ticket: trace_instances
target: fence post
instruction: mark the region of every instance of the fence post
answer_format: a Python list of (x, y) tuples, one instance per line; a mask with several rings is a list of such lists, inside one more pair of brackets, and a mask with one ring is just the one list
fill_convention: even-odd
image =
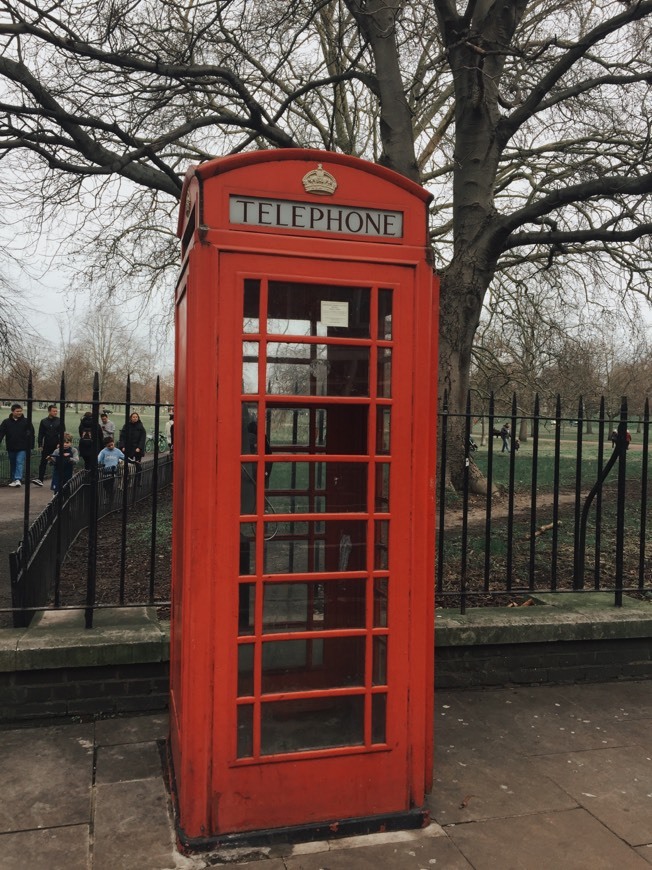
[(581, 502), (583, 436), (584, 404), (581, 395), (578, 402), (577, 419), (576, 462), (575, 497), (574, 540), (574, 569), (573, 590), (580, 590), (584, 588), (584, 555), (583, 548), (580, 556)]
[[(27, 449), (25, 459), (25, 487), (23, 521), (23, 537), (24, 557), (27, 561), (30, 557), (28, 541), (28, 532), (30, 524), (31, 471), (31, 455), (32, 449)], [(28, 375), (27, 398), (27, 419), (29, 423), (33, 425), (33, 380), (31, 368)]]
[(448, 393), (445, 389), (442, 402), (442, 410), (440, 420), (439, 479), (439, 498), (437, 506), (438, 518), (437, 553), (437, 593), (441, 594), (443, 590), (444, 562), (444, 545), (445, 537), (444, 533), (445, 515), (446, 491), (447, 432), (448, 422)]
[(618, 437), (620, 444), (620, 451), (618, 469), (616, 539), (615, 582), (615, 606), (622, 607), (623, 583), (625, 523), (626, 489), (626, 457), (628, 445), (627, 438), (627, 422), (628, 410), (626, 397), (622, 397), (620, 419), (618, 431)]
[(154, 460), (152, 484), (152, 514), (151, 527), (150, 560), (149, 600), (151, 604), (154, 599), (154, 592), (156, 568), (156, 549), (157, 527), (158, 493), (159, 436), (160, 416), (160, 377), (157, 376), (155, 398), (154, 450)]
[[(126, 568), (126, 552), (127, 530), (128, 502), (129, 480), (129, 464), (126, 455), (123, 465), (123, 484), (122, 499), (121, 532), (120, 568), (119, 589), (119, 600), (120, 606), (124, 604)], [(130, 416), (131, 398), (131, 394), (130, 375), (128, 373), (127, 377), (125, 393), (125, 419), (124, 426), (126, 431)], [(126, 444), (122, 446), (126, 448)]]
[[(87, 588), (85, 618), (85, 627), (90, 630), (93, 626), (93, 618), (96, 588), (98, 504), (98, 474), (97, 455), (95, 455), (90, 470), (90, 493), (88, 547)], [(95, 371), (93, 383), (92, 416), (92, 432), (96, 433), (99, 429), (99, 375)], [(94, 443), (96, 448), (95, 438), (93, 438)]]
[(485, 532), (484, 575), (484, 590), (488, 593), (490, 586), (491, 558), (491, 539), (493, 472), (493, 455), (495, 418), (495, 401), (494, 392), (490, 391), (489, 406), (487, 453), (487, 477), (486, 475), (487, 489), (485, 507)]
[[(54, 590), (54, 604), (56, 608), (60, 607), (60, 586), (62, 538), (62, 519), (63, 493), (61, 493), (61, 497), (55, 501), (56, 513), (56, 534), (55, 557)], [(60, 421), (59, 456), (57, 460), (58, 466), (58, 477), (60, 484), (59, 489), (62, 490), (63, 484), (63, 436), (65, 429), (65, 413), (66, 397), (65, 374), (66, 373), (62, 372), (60, 383), (60, 402), (59, 413)]]
[(641, 505), (639, 555), (639, 573), (638, 586), (641, 591), (644, 587), (646, 542), (647, 508), (648, 467), (649, 430), (650, 424), (650, 419), (649, 398), (646, 398), (644, 409), (643, 438), (643, 447), (641, 471)]

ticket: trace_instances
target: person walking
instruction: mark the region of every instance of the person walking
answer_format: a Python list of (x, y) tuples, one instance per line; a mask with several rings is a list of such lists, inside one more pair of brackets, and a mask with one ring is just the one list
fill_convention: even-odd
[(41, 455), (37, 477), (32, 479), (32, 483), (42, 487), (44, 483), (45, 474), (49, 458), (53, 451), (58, 447), (60, 439), (61, 422), (58, 416), (58, 409), (56, 405), (52, 404), (48, 406), (48, 413), (47, 417), (41, 420), (38, 431), (37, 440), (37, 444), (41, 451)]
[(169, 415), (169, 419), (165, 425), (165, 433), (168, 449), (171, 452), (173, 448), (173, 437), (174, 417), (174, 413), (170, 411)]
[(102, 437), (103, 443), (106, 443), (106, 439), (109, 437), (115, 440), (115, 424), (109, 418), (107, 409), (100, 414), (100, 426), (102, 433)]
[(501, 452), (509, 451), (510, 447), (510, 438), (511, 434), (510, 427), (510, 423), (508, 422), (503, 425), (500, 431), (500, 436), (502, 440), (502, 447)]
[(121, 430), (119, 441), (119, 447), (125, 455), (129, 461), (137, 462), (137, 471), (140, 471), (140, 464), (145, 453), (146, 439), (146, 430), (137, 412), (131, 412), (129, 419)]
[(84, 462), (85, 470), (91, 470), (96, 463), (98, 453), (101, 449), (102, 445), (101, 436), (101, 430), (98, 424), (93, 420), (93, 416), (91, 411), (87, 411), (81, 419), (79, 427), (79, 453)]
[(125, 460), (125, 455), (120, 449), (115, 447), (114, 439), (109, 435), (104, 441), (104, 447), (100, 452), (97, 458), (98, 466), (102, 473), (104, 480), (107, 493), (112, 495), (115, 484), (115, 480), (119, 467), (119, 462)]
[(72, 443), (72, 434), (65, 432), (63, 435), (63, 445), (61, 449), (58, 445), (47, 459), (54, 464), (54, 468), (51, 485), (51, 489), (55, 495), (60, 491), (64, 484), (68, 482), (72, 477), (75, 467), (79, 461), (79, 453)]
[(23, 415), (23, 407), (18, 403), (13, 403), (11, 407), (11, 413), (0, 425), (0, 444), (5, 438), (10, 467), (10, 487), (21, 487), (25, 468), (27, 451), (31, 451), (34, 445), (35, 435), (33, 426)]

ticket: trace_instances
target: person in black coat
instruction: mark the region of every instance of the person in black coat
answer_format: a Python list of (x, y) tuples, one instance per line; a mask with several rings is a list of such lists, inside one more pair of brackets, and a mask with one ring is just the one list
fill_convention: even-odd
[(42, 419), (39, 426), (37, 440), (38, 447), (41, 449), (41, 456), (39, 466), (38, 475), (31, 482), (37, 485), (43, 486), (48, 459), (53, 452), (59, 445), (61, 426), (61, 422), (58, 416), (58, 410), (57, 406), (52, 404), (48, 406), (48, 416)]
[(99, 424), (93, 420), (93, 416), (91, 411), (87, 411), (81, 419), (79, 427), (79, 454), (84, 462), (85, 469), (90, 470), (95, 466), (98, 454), (102, 446), (102, 434)]
[(0, 424), (0, 443), (6, 437), (6, 446), (9, 458), (10, 468), (10, 487), (21, 487), (27, 453), (32, 450), (34, 443), (34, 429), (30, 421), (23, 416), (23, 407), (15, 402), (11, 407), (11, 415)]
[(132, 412), (127, 422), (120, 431), (119, 447), (128, 459), (139, 464), (145, 454), (146, 438), (146, 431), (138, 413)]

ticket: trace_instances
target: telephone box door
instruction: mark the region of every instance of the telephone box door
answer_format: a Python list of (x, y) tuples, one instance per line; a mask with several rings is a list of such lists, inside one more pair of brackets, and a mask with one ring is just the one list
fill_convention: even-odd
[(219, 254), (219, 285), (234, 289), (221, 303), (218, 371), (235, 373), (218, 386), (219, 498), (233, 500), (241, 509), (220, 512), (216, 540), (235, 542), (221, 553), (224, 577), (238, 580), (219, 584), (216, 595), (221, 627), (216, 642), (217, 663), (214, 679), (213, 815), (219, 830), (253, 830), (333, 818), (380, 814), (414, 806), (411, 790), (422, 800), (424, 765), (409, 758), (427, 738), (415, 731), (424, 720), (409, 705), (422, 694), (419, 645), (424, 612), (411, 585), (413, 552), (412, 480), (419, 470), (415, 452), (404, 447), (419, 441), (413, 395), (415, 318), (432, 312), (418, 312), (414, 269), (408, 266), (223, 253)]

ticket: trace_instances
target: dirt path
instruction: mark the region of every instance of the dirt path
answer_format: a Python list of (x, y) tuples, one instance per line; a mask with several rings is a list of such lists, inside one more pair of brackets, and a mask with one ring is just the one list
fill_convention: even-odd
[[(486, 523), (486, 498), (482, 496), (471, 496), (469, 501), (468, 514), (468, 525), (480, 525)], [(554, 494), (550, 492), (537, 494), (536, 511), (539, 525), (547, 521), (552, 521), (552, 512), (554, 500)], [(509, 513), (509, 501), (506, 494), (493, 498), (491, 506), (491, 515), (492, 521), (505, 519)], [(450, 530), (460, 528), (463, 520), (463, 508), (448, 508), (444, 520), (444, 530)], [(514, 495), (514, 516), (531, 512), (531, 500), (530, 493), (519, 493)], [(575, 504), (575, 491), (571, 492), (562, 492), (558, 494), (558, 503), (560, 508)], [(581, 492), (580, 498), (584, 501), (590, 490)]]

